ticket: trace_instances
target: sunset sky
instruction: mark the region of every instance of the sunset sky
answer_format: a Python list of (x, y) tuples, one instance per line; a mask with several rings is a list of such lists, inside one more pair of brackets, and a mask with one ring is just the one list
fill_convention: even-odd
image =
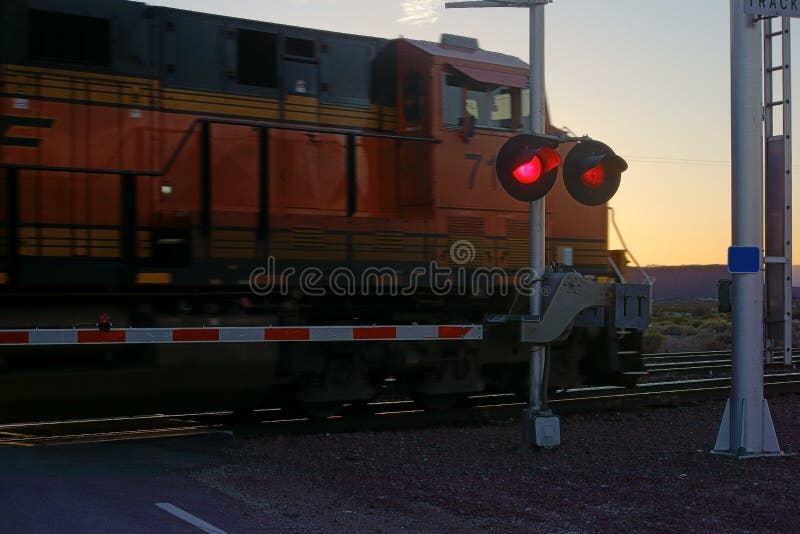
[[(631, 0), (556, 0), (546, 8), (546, 89), (551, 117), (555, 125), (605, 141), (630, 164), (617, 194), (611, 201), (627, 246), (642, 264), (692, 264), (725, 263), (730, 239), (730, 155), (729, 0), (687, 0), (653, 1)], [(147, 3), (327, 30), (392, 38), (402, 35), (409, 38), (438, 41), (442, 32), (478, 37), (482, 49), (507, 53), (528, 61), (528, 11), (510, 8), (470, 9), (444, 9), (444, 0), (211, 0), (153, 0)], [(792, 55), (800, 61), (800, 35), (794, 38)], [(800, 168), (799, 143), (795, 143), (795, 169)], [(794, 220), (794, 233), (800, 237), (800, 222)], [(795, 187), (794, 203), (800, 199), (800, 187)], [(612, 233), (612, 245), (619, 245)], [(800, 259), (800, 247), (793, 254)]]

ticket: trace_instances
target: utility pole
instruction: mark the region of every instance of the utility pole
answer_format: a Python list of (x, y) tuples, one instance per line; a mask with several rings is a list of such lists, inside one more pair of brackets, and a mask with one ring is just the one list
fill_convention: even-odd
[[(445, 4), (445, 8), (506, 7), (528, 8), (530, 13), (529, 46), (530, 134), (545, 135), (544, 7), (553, 0), (480, 0), (472, 1), (450, 2)], [(529, 404), (523, 415), (523, 445), (526, 450), (532, 445), (550, 448), (560, 444), (560, 423), (558, 417), (548, 410), (546, 402), (546, 365), (549, 352), (546, 347), (534, 345), (531, 349), (529, 370), (530, 374)], [(530, 265), (539, 280), (545, 272), (545, 198), (530, 203), (530, 226), (529, 231)], [(537, 321), (542, 318), (541, 280), (536, 282), (529, 300), (530, 315)]]

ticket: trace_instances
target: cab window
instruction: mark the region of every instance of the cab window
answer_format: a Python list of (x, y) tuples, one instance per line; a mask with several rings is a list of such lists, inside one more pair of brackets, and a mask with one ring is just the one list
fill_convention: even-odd
[(513, 129), (512, 120), (512, 92), (510, 88), (506, 87), (498, 87), (491, 92), (490, 97), (491, 112), (490, 121), (490, 125), (495, 128), (509, 129)]
[(465, 105), (466, 113), (472, 116), (475, 121), (475, 126), (489, 126), (489, 115), (487, 107), (487, 94), (481, 91), (473, 90), (468, 90)]
[(482, 84), (452, 75), (447, 73), (444, 78), (443, 89), (443, 126), (462, 126), (464, 112), (473, 118), (476, 128), (513, 129), (513, 94), (518, 92), (507, 87)]

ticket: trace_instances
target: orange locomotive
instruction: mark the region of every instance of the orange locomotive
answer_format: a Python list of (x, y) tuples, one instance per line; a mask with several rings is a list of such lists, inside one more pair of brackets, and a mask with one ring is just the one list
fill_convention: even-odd
[[(2, 71), (2, 163), (22, 166), (16, 171), (6, 170), (0, 188), (10, 201), (3, 203), (2, 281), (14, 287), (235, 286), (270, 254), (284, 261), (411, 264), (433, 260), (449, 265), (449, 248), (454, 239), (469, 239), (477, 248), (473, 265), (527, 266), (527, 206), (510, 198), (497, 183), (492, 160), (502, 142), (523, 127), (528, 117), (526, 65), (516, 58), (480, 50), (474, 40), (446, 36), (441, 44), (409, 40), (386, 41), (144, 6), (133, 2), (21, 2), (4, 2), (3, 24), (6, 37)], [(556, 259), (559, 247), (571, 248), (582, 272), (607, 275), (606, 209), (581, 207), (560, 187), (548, 196), (548, 259)], [(467, 113), (475, 118), (472, 132), (463, 127)]]
[[(503, 142), (527, 127), (527, 64), (511, 56), (481, 50), (474, 39), (444, 35), (440, 44), (406, 39), (384, 40), (183, 11), (121, 0), (5, 0), (0, 7), (0, 287), (16, 311), (2, 318), (3, 327), (74, 321), (63, 314), (58, 294), (80, 295), (87, 301), (120, 307), (111, 317), (126, 324), (164, 324), (189, 309), (215, 321), (237, 322), (241, 313), (285, 323), (354, 320), (370, 322), (479, 319), (490, 310), (488, 301), (456, 295), (433, 300), (425, 288), (405, 298), (370, 295), (361, 300), (333, 296), (327, 299), (291, 294), (252, 296), (250, 289), (279, 281), (286, 268), (317, 267), (326, 275), (343, 266), (356, 273), (370, 267), (391, 268), (403, 279), (416, 267), (437, 263), (440, 267), (499, 267), (511, 272), (528, 264), (528, 206), (508, 196), (497, 182), (493, 159)], [(609, 276), (606, 208), (579, 205), (559, 182), (547, 198), (547, 262), (573, 258), (576, 269), (585, 274)], [(453, 257), (455, 244), (467, 245), (466, 256)], [(221, 310), (233, 301), (242, 307), (232, 314)], [(262, 270), (268, 259), (275, 260), (276, 273)]]

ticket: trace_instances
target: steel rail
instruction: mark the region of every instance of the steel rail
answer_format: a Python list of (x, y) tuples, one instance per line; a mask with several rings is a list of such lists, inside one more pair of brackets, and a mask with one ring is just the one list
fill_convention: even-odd
[[(347, 406), (343, 414), (321, 419), (311, 419), (280, 408), (256, 410), (243, 422), (241, 416), (228, 412), (87, 419), (83, 420), (0, 425), (0, 446), (37, 446), (140, 439), (218, 433), (239, 436), (334, 433), (374, 430), (407, 430), (437, 426), (481, 424), (518, 418), (526, 401), (511, 393), (473, 395), (466, 399), (466, 407), (442, 411), (425, 410), (412, 400), (387, 400), (366, 403), (364, 413)], [(725, 399), (730, 393), (730, 377), (665, 381), (639, 385), (633, 388), (613, 387), (584, 387), (560, 392), (552, 396), (550, 402), (561, 415), (676, 405), (683, 403)], [(765, 373), (764, 388), (770, 394), (800, 392), (800, 372)]]
[[(643, 365), (648, 373), (655, 373), (683, 371), (705, 370), (731, 367), (731, 351), (699, 351), (698, 352), (666, 353), (660, 353), (656, 355), (646, 354), (642, 356)], [(800, 352), (796, 348), (793, 352), (792, 362), (796, 365), (800, 362)]]

